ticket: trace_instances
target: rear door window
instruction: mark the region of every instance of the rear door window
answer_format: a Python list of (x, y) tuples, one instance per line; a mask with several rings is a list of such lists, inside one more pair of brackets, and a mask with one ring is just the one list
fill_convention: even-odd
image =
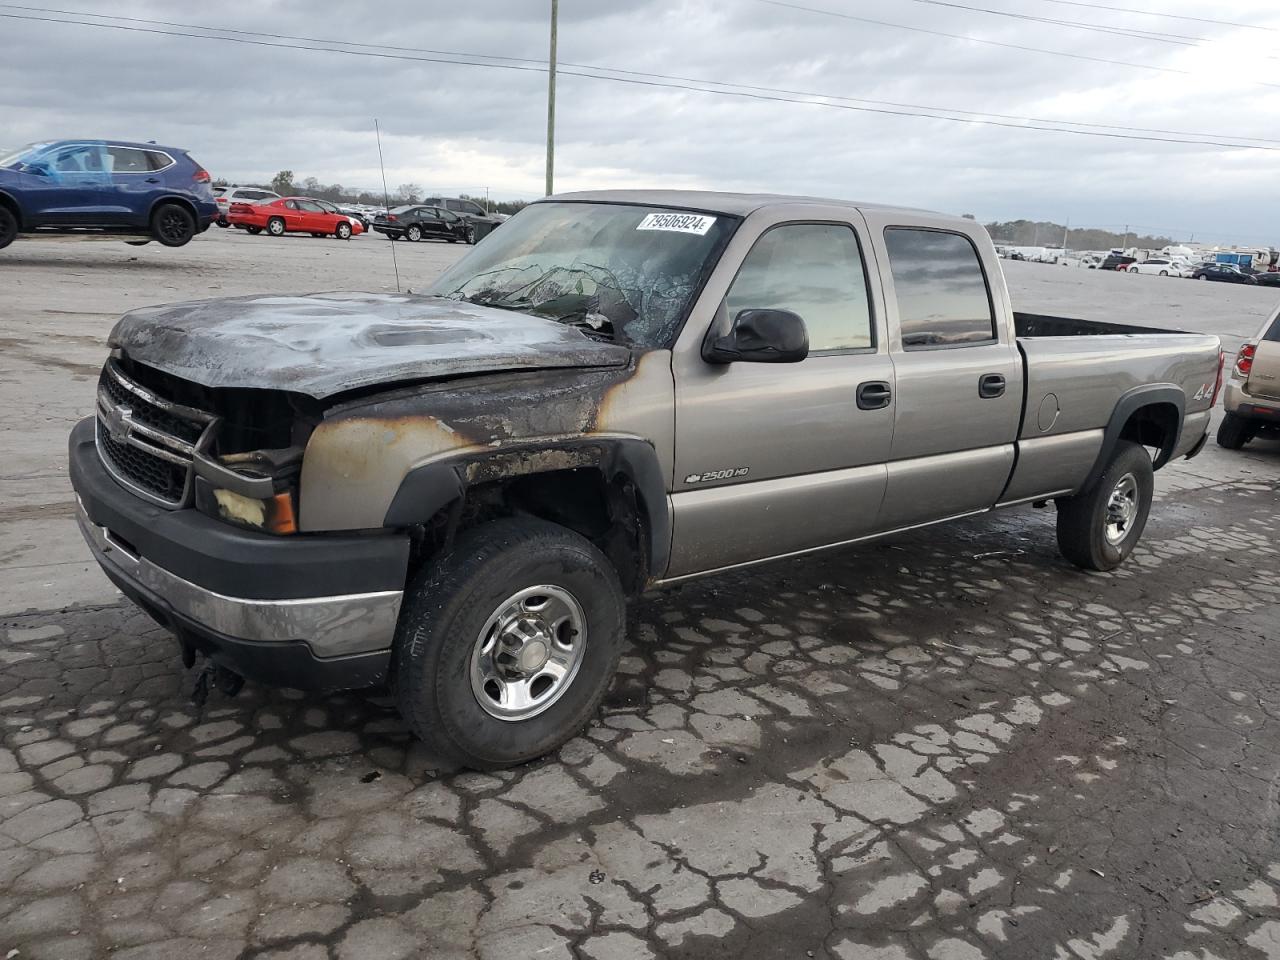
[(924, 229), (891, 227), (884, 231), (898, 308), (901, 339), (904, 349), (911, 350), (989, 343), (996, 340), (994, 312), (986, 279), (977, 251), (970, 239), (960, 234)]
[(110, 171), (115, 174), (151, 172), (152, 168), (144, 151), (140, 149), (115, 146), (109, 146), (106, 151)]

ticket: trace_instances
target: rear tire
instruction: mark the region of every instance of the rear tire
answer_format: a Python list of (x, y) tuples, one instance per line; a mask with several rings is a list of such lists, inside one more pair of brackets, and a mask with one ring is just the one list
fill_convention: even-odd
[(140, 246), (148, 244), (153, 241), (149, 239), (140, 239), (138, 240), (131, 240), (125, 241), (127, 245), (136, 246)]
[(350, 223), (346, 222), (339, 222), (335, 228), (335, 235), (338, 239), (349, 240), (352, 234), (352, 227)]
[(1118, 442), (1111, 461), (1091, 488), (1072, 497), (1057, 501), (1057, 539), (1062, 556), (1077, 566), (1087, 570), (1108, 571), (1120, 565), (1131, 553), (1141, 536), (1148, 518), (1153, 494), (1153, 466), (1150, 453), (1140, 444), (1123, 440)]
[(272, 217), (268, 222), (266, 227), (267, 231), (271, 236), (278, 237), (284, 235), (286, 228), (285, 222), (282, 218), (276, 217)]
[(418, 225), (414, 224), (409, 226), (404, 233), (405, 239), (412, 242), (419, 242), (422, 238), (422, 230)]
[(256, 226), (246, 226), (242, 229), (244, 229), (251, 235), (258, 235), (263, 232), (263, 228)]
[(153, 238), (167, 247), (180, 247), (189, 242), (196, 235), (196, 221), (190, 211), (177, 203), (161, 203), (153, 213), (151, 220), (151, 230)]
[(1224, 415), (1216, 434), (1216, 441), (1218, 445), (1226, 449), (1233, 450), (1241, 449), (1251, 438), (1250, 426), (1247, 420), (1235, 414), (1229, 412)]
[[(625, 600), (615, 569), (595, 546), (572, 530), (542, 520), (522, 517), (492, 521), (461, 534), (451, 553), (421, 572), (407, 591), (395, 639), (394, 684), (398, 706), (410, 728), (435, 751), (474, 769), (494, 769), (520, 764), (554, 750), (581, 730), (599, 707), (621, 656), (625, 626)], [(558, 676), (547, 668), (554, 660)]]
[(223, 220), (219, 219), (214, 221), (216, 225), (221, 228), (227, 228), (231, 225)]

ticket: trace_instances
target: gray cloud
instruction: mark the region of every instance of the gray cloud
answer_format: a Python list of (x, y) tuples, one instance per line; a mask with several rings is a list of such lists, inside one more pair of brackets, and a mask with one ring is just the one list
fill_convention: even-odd
[[(1278, 153), (1073, 136), (727, 97), (561, 75), (559, 84), (556, 187), (685, 186), (805, 193), (902, 203), (995, 218), (1069, 218), (1078, 225), (1123, 225), (1251, 242), (1280, 242), (1268, 200)], [(371, 118), (381, 121), (390, 183), (414, 181), (432, 188), (528, 197), (541, 193), (546, 73), (408, 61), (16, 20), (0, 20), (6, 55), (0, 69), (0, 145), (73, 134), (151, 139), (185, 146), (217, 176), (262, 180), (283, 167), (330, 182), (372, 187), (380, 182)], [(751, 0), (608, 2), (561, 0), (560, 59), (564, 62), (975, 111), (1254, 137), (1280, 137), (1270, 33), (1073, 8), (1037, 0), (1003, 8), (1046, 16), (1205, 37), (1209, 41), (1192, 48), (892, 0), (804, 0), (807, 4), (938, 31), (1190, 71), (1191, 75), (1161, 73), (987, 46), (795, 11)], [(397, 0), (360, 6), (325, 0), (233, 1), (198, 9), (150, 0), (63, 0), (68, 9), (346, 41), (540, 59), (547, 55), (547, 1), (483, 0), (445, 6)], [(1280, 12), (1267, 0), (1240, 0), (1229, 18), (1280, 29)], [(1182, 2), (1158, 9), (1204, 16), (1204, 5)]]

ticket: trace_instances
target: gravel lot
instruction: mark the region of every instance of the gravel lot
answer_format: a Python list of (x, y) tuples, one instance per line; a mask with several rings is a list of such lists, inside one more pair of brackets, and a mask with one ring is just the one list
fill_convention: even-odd
[[(361, 695), (320, 697), (253, 687), (194, 709), (174, 645), (97, 573), (75, 532), (64, 462), (66, 432), (90, 407), (105, 336), (116, 316), (133, 306), (180, 299), (345, 288), (395, 290), (390, 244), (375, 236), (344, 242), (213, 231), (179, 251), (110, 243), (19, 242), (0, 255), (0, 437), (0, 920), (0, 953), (19, 958), (588, 958), (833, 957), (849, 960), (1280, 958), (1280, 850), (1275, 796), (1280, 760), (1280, 573), (1276, 561), (1280, 443), (1205, 454), (1162, 470), (1148, 533), (1132, 562), (1112, 575), (1084, 575), (1057, 557), (1051, 511), (1018, 510), (846, 551), (701, 582), (637, 605), (630, 651), (599, 720), (552, 758), (499, 776), (449, 771), (412, 741), (386, 699)], [(1005, 267), (1019, 308), (1216, 332), (1231, 351), (1275, 304), (1274, 292), (1013, 262)], [(422, 287), (464, 249), (395, 243), (403, 287)]]

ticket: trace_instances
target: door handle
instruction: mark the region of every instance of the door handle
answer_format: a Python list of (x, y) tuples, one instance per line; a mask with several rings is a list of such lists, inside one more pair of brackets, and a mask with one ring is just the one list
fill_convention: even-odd
[(148, 177), (145, 182), (154, 184), (160, 182), (160, 178), (156, 177)]
[(868, 381), (858, 385), (856, 392), (856, 401), (858, 409), (865, 410), (871, 410), (882, 409), (890, 405), (892, 397), (892, 391), (889, 383), (884, 381)]
[(1006, 388), (1006, 378), (1000, 374), (986, 374), (979, 378), (979, 396), (984, 399), (991, 399), (1003, 396)]

